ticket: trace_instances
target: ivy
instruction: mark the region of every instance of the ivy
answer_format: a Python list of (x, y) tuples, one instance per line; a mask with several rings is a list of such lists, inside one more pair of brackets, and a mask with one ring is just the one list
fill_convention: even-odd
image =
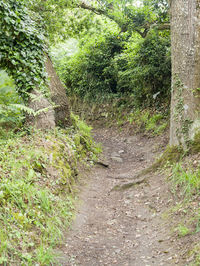
[(173, 91), (176, 91), (175, 97), (175, 101), (174, 114), (173, 113), (174, 120), (177, 124), (176, 133), (177, 138), (181, 144), (181, 142), (184, 142), (187, 146), (189, 143), (189, 130), (194, 121), (186, 117), (185, 110), (186, 112), (188, 107), (186, 103), (185, 105), (183, 94), (183, 93), (186, 88), (185, 89), (184, 85), (177, 74), (176, 74), (174, 78), (174, 86)]
[(29, 91), (36, 87), (44, 87), (46, 75), (44, 65), (45, 38), (43, 33), (39, 32), (36, 24), (31, 17), (28, 9), (23, 1), (19, 0), (0, 0), (0, 29), (1, 27), (0, 36), (0, 67), (5, 69), (14, 80), (17, 87), (17, 90), (24, 99), (27, 100)]

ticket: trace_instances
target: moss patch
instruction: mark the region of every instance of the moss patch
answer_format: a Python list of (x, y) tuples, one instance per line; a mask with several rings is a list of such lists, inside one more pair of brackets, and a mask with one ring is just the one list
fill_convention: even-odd
[(191, 141), (190, 148), (190, 153), (192, 154), (196, 154), (200, 152), (200, 131), (196, 133), (193, 141)]
[(168, 163), (173, 163), (177, 162), (183, 157), (184, 151), (182, 147), (180, 146), (167, 146), (166, 150), (164, 152), (158, 160), (153, 164), (153, 168), (155, 168), (162, 167)]

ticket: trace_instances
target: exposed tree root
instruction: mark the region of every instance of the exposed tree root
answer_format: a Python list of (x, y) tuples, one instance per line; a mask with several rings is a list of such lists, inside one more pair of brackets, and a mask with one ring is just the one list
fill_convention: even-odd
[[(124, 184), (114, 186), (111, 191), (122, 191), (130, 188), (140, 184), (143, 183), (147, 183), (147, 178), (150, 177), (146, 175), (155, 172), (158, 168), (158, 167), (157, 163), (155, 163), (141, 171), (137, 174), (132, 177), (126, 178), (134, 181), (130, 182), (128, 182)], [(141, 177), (143, 178), (140, 178)]]
[[(127, 179), (134, 180), (133, 182), (129, 182), (121, 185), (120, 184), (115, 186), (111, 191), (119, 191), (123, 190), (128, 189), (144, 182), (146, 182), (146, 179), (149, 177), (146, 175), (152, 173), (156, 171), (161, 167), (163, 167), (166, 163), (167, 162), (174, 162), (179, 161), (182, 155), (183, 151), (181, 147), (175, 146), (171, 146), (173, 147), (168, 147), (164, 152), (159, 159), (156, 160), (153, 164), (141, 171), (137, 174), (132, 177), (127, 178)], [(138, 178), (142, 177), (144, 178), (140, 179)]]
[(114, 187), (113, 187), (111, 191), (122, 191), (130, 188), (143, 183), (147, 183), (148, 185), (147, 180), (148, 176), (141, 179), (137, 180), (134, 180), (136, 181), (126, 183), (122, 185), (117, 185)]

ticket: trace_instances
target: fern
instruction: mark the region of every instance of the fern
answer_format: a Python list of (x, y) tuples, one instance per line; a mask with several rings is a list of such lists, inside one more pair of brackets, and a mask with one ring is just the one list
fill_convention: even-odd
[[(26, 106), (23, 102), (21, 98), (16, 91), (14, 83), (10, 77), (4, 72), (6, 71), (0, 71), (0, 126), (3, 126), (4, 124), (12, 126), (14, 125), (16, 126), (20, 126), (22, 122), (25, 117), (24, 114), (27, 114), (35, 117), (42, 113), (47, 112), (52, 106), (47, 107), (39, 110), (35, 111), (31, 108)], [(28, 94), (32, 101), (38, 101), (44, 95), (38, 95), (40, 96), (30, 93)], [(54, 106), (53, 105), (54, 108), (58, 106)]]
[(29, 114), (27, 115), (31, 115), (36, 116), (37, 111), (36, 113), (33, 109), (26, 106), (22, 104), (10, 104), (9, 107), (11, 108), (15, 108), (13, 109)]

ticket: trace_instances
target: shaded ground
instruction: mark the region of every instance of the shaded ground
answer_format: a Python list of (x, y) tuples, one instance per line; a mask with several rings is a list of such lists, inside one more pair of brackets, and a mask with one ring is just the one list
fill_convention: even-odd
[(93, 170), (87, 182), (87, 186), (83, 187), (80, 198), (82, 202), (79, 207), (77, 215), (71, 230), (66, 237), (65, 246), (63, 249), (63, 254), (60, 260), (60, 265), (73, 266), (77, 265), (86, 266), (115, 265), (121, 266), (158, 265), (186, 265), (184, 257), (184, 250), (172, 235), (170, 222), (162, 218), (162, 214), (170, 205), (172, 201), (167, 185), (161, 174), (156, 174), (149, 176), (148, 181), (125, 191), (112, 191), (112, 188), (117, 184), (125, 183), (138, 172), (152, 163), (156, 156), (160, 153), (167, 143), (167, 140), (163, 137), (158, 137), (157, 140), (139, 136), (121, 136), (116, 132), (109, 130), (99, 129), (94, 133), (96, 142), (101, 142), (104, 148), (104, 154), (109, 164), (109, 168), (98, 166)]

